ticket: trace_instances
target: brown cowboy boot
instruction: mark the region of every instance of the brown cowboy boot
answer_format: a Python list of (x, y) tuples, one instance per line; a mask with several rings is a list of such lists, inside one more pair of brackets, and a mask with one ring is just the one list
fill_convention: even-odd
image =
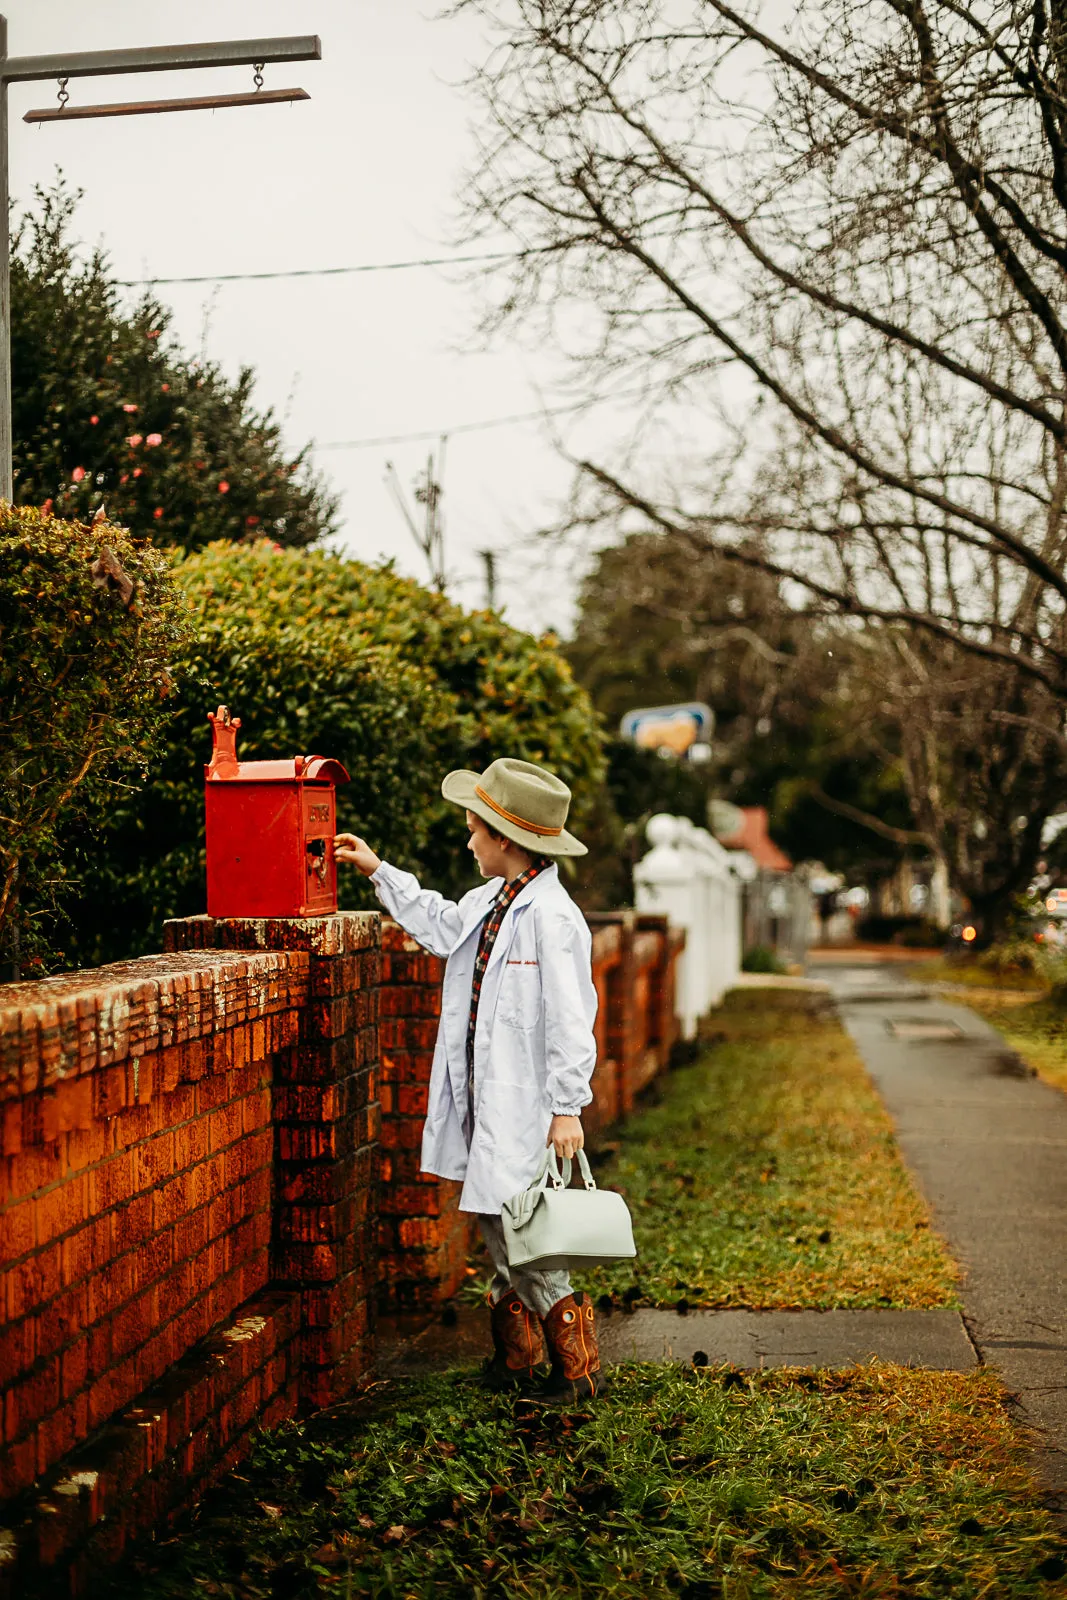
[(599, 1357), (593, 1304), (586, 1294), (578, 1292), (564, 1297), (551, 1308), (544, 1319), (544, 1330), (551, 1362), (551, 1373), (543, 1390), (544, 1398), (565, 1400), (593, 1398), (600, 1392), (604, 1383)]
[(494, 1354), (486, 1363), (480, 1377), (487, 1387), (503, 1389), (521, 1386), (533, 1382), (536, 1368), (546, 1362), (548, 1358), (540, 1319), (526, 1307), (513, 1288), (508, 1288), (495, 1304), (489, 1302)]

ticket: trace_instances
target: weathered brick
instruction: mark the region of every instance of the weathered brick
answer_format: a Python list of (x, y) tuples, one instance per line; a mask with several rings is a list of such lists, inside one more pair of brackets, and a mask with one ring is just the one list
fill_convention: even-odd
[(192, 1116), (174, 1129), (174, 1170), (179, 1171), (194, 1166), (205, 1160), (209, 1153), (208, 1122), (206, 1116)]
[(24, 1316), (19, 1321), (0, 1324), (0, 1389), (9, 1385), (32, 1366), (37, 1356), (37, 1322), (33, 1316)]
[(208, 1120), (208, 1136), (209, 1148), (213, 1153), (225, 1149), (242, 1136), (242, 1106), (240, 1101), (233, 1101), (210, 1113)]
[(95, 1219), (65, 1237), (58, 1248), (60, 1254), (62, 1283), (68, 1286), (84, 1278), (93, 1270), (111, 1259), (113, 1240), (112, 1218), (109, 1214)]
[(35, 1202), (30, 1199), (0, 1211), (0, 1260), (11, 1261), (15, 1260), (33, 1249), (37, 1239)]
[(123, 1152), (103, 1162), (91, 1169), (88, 1175), (89, 1187), (89, 1205), (92, 1213), (99, 1213), (128, 1200), (135, 1191), (133, 1158), (131, 1152)]
[(353, 1003), (351, 995), (343, 995), (333, 999), (323, 999), (311, 1001), (301, 1015), (300, 1037), (307, 1042), (329, 1041), (341, 1038), (356, 1027)]
[(76, 1229), (82, 1224), (87, 1213), (88, 1180), (85, 1174), (75, 1174), (36, 1198), (34, 1202), (38, 1242), (43, 1245)]
[(381, 1064), (382, 1076), (396, 1082), (428, 1083), (432, 1069), (433, 1055), (432, 1051), (398, 1050), (383, 1052)]
[(439, 1017), (441, 1008), (440, 994), (438, 990), (420, 985), (395, 985), (381, 988), (378, 995), (378, 1013), (380, 1019), (389, 1018), (435, 1019)]
[(147, 1140), (133, 1149), (133, 1179), (136, 1190), (141, 1192), (151, 1190), (174, 1171), (174, 1135), (169, 1130)]
[(47, 1142), (51, 1142), (63, 1134), (91, 1129), (94, 1121), (92, 1078), (75, 1078), (57, 1083), (52, 1093), (43, 1097), (44, 1137)]
[(87, 1327), (89, 1320), (89, 1291), (87, 1282), (82, 1282), (58, 1294), (40, 1307), (36, 1317), (36, 1356), (55, 1355)]
[(117, 1064), (99, 1068), (91, 1074), (92, 1100), (93, 1119), (105, 1119), (116, 1115), (126, 1106), (127, 1072), (124, 1064)]
[(63, 1164), (67, 1172), (77, 1172), (106, 1159), (114, 1149), (115, 1122), (93, 1122), (86, 1128), (69, 1131), (65, 1137), (65, 1154)]
[(422, 1128), (415, 1122), (393, 1117), (383, 1123), (381, 1131), (381, 1141), (383, 1148), (388, 1151), (403, 1150), (411, 1151), (421, 1147)]
[(60, 1402), (61, 1374), (61, 1362), (58, 1355), (24, 1375), (5, 1391), (3, 1399), (5, 1444), (10, 1444), (34, 1431), (40, 1419), (57, 1409)]
[(37, 1476), (36, 1431), (25, 1438), (7, 1445), (0, 1452), (0, 1499), (6, 1500), (30, 1486)]
[(28, 1196), (51, 1186), (64, 1176), (62, 1145), (49, 1143), (26, 1147), (18, 1154), (9, 1158), (5, 1164), (6, 1172), (7, 1192), (14, 1197)]
[(221, 1069), (205, 1076), (196, 1086), (196, 1105), (198, 1113), (208, 1112), (225, 1104), (228, 1098), (227, 1072), (224, 1063)]
[(383, 1018), (378, 1027), (379, 1044), (382, 1051), (413, 1050), (433, 1050), (436, 1042), (438, 1024), (431, 1019), (397, 1018)]

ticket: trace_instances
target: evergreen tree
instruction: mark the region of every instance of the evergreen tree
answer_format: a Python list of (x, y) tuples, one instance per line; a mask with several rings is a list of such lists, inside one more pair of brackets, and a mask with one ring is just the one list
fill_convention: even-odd
[(36, 209), (21, 220), (14, 237), (11, 274), (14, 501), (87, 523), (102, 503), (110, 520), (158, 543), (194, 550), (214, 540), (268, 537), (285, 546), (307, 546), (335, 529), (336, 499), (309, 465), (306, 450), (288, 458), (273, 413), (256, 411), (252, 402), (253, 372), (246, 368), (230, 383), (216, 364), (190, 359), (166, 336), (171, 314), (148, 293), (132, 311), (124, 310), (109, 262), (99, 249), (82, 258), (70, 232), (77, 201), (59, 177), (51, 191), (36, 190)]

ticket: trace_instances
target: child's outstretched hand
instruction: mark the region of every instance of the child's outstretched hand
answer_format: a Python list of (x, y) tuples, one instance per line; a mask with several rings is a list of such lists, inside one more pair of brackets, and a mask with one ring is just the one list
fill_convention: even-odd
[(364, 840), (352, 834), (339, 832), (334, 838), (334, 854), (337, 861), (350, 862), (356, 866), (360, 872), (367, 876), (372, 875), (381, 864), (381, 860)]

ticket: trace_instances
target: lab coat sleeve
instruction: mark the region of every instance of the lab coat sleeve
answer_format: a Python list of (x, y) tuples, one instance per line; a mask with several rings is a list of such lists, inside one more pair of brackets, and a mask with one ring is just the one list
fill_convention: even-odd
[(414, 875), (382, 862), (370, 879), (380, 903), (411, 937), (434, 955), (447, 958), (459, 938), (463, 923), (461, 906), (446, 899), (436, 891), (422, 889)]
[(544, 1018), (547, 1089), (552, 1115), (580, 1115), (581, 1109), (592, 1101), (590, 1082), (596, 1062), (596, 1043), (593, 1029), (597, 1008), (597, 996), (591, 973), (591, 936), (571, 919), (553, 917), (538, 924), (538, 958), (541, 972)]

